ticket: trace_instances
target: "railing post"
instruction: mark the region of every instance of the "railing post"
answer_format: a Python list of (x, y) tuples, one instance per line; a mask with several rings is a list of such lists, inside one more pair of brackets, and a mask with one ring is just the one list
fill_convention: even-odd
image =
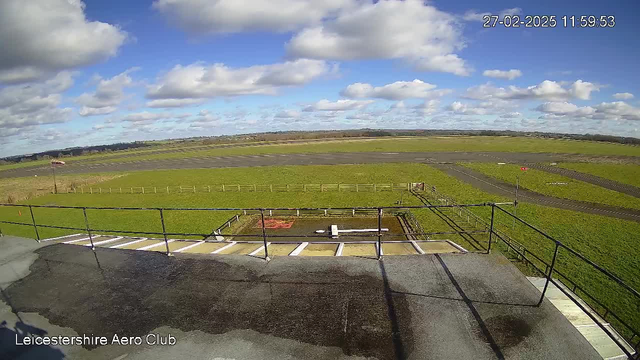
[(171, 256), (170, 250), (169, 248), (166, 230), (163, 213), (163, 209), (161, 208), (159, 209), (161, 221), (163, 234), (164, 239), (166, 247), (166, 252), (167, 256)]
[(95, 245), (94, 247), (93, 238), (91, 232), (85, 207), (83, 207), (83, 213), (85, 221), (86, 230), (89, 236), (90, 241), (92, 249), (93, 250), (95, 250)]
[(261, 217), (261, 224), (263, 239), (264, 246), (265, 260), (269, 261), (268, 251), (267, 247), (268, 248), (266, 232), (264, 214), (264, 209), (260, 209)]
[(557, 256), (559, 249), (559, 242), (555, 241), (555, 245), (556, 243), (554, 253), (551, 264), (542, 293), (541, 297), (537, 305), (537, 307), (541, 305), (543, 301), (550, 281), (553, 273)]
[(491, 250), (493, 230), (494, 226), (494, 220), (495, 208), (495, 204), (491, 204), (491, 218), (490, 227), (489, 240), (488, 245), (487, 254), (489, 254)]
[(35, 218), (33, 212), (32, 207), (33, 206), (29, 205), (29, 208), (32, 220), (33, 225), (36, 235), (36, 241), (39, 242), (40, 242), (40, 238), (39, 234), (35, 220)]
[(382, 232), (381, 226), (382, 214), (382, 209), (378, 207), (378, 228), (377, 255), (377, 259), (380, 260), (382, 256), (382, 250), (381, 246)]

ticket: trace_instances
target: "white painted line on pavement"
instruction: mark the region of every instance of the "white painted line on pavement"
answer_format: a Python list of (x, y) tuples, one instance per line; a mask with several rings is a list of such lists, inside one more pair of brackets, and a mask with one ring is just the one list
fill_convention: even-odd
[(186, 250), (200, 245), (204, 243), (205, 243), (205, 241), (202, 241), (195, 243), (191, 245), (181, 248), (173, 252), (182, 252)]
[(110, 247), (111, 248), (118, 248), (126, 246), (137, 243), (148, 239), (146, 238), (142, 238), (129, 242), (117, 245)]
[(79, 233), (77, 234), (67, 235), (58, 237), (50, 238), (42, 240), (40, 241), (43, 242), (52, 241), (75, 236), (81, 235), (83, 234)]
[(212, 254), (216, 254), (235, 245), (237, 242), (234, 241), (227, 245), (223, 247), (212, 252), (210, 253)]
[[(249, 256), (254, 256), (261, 251), (264, 250), (265, 246), (263, 246), (265, 245), (261, 246), (257, 249), (249, 254)], [(268, 247), (268, 246), (272, 243), (268, 242), (267, 245), (267, 249)]]
[[(95, 244), (93, 245), (99, 245), (116, 241), (121, 239), (124, 237), (117, 237), (115, 238), (106, 240), (93, 243)], [(85, 245), (87, 246), (91, 246), (90, 243), (89, 245)]]
[(307, 242), (303, 242), (295, 249), (288, 255), (291, 256), (297, 256), (306, 248), (309, 243)]
[[(166, 242), (163, 240), (159, 242), (158, 243), (147, 246), (137, 249), (135, 250), (146, 250), (162, 245), (166, 244), (164, 243)], [(167, 242), (166, 243), (170, 243), (174, 241), (175, 240), (167, 240)]]
[(336, 256), (342, 256), (343, 249), (344, 247), (344, 243), (341, 242), (338, 247), (336, 251), (335, 257)]

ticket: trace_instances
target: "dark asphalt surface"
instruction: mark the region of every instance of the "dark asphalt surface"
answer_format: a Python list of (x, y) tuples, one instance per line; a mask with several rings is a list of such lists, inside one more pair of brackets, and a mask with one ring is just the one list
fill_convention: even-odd
[[(518, 202), (529, 203), (599, 215), (640, 222), (640, 210), (631, 209), (591, 203), (573, 200), (564, 199), (548, 196), (521, 188), (518, 191)], [(516, 186), (502, 181), (465, 167), (451, 164), (441, 164), (433, 166), (448, 174), (472, 185), (484, 191), (514, 199), (515, 195)]]
[(640, 198), (640, 188), (608, 179), (593, 175), (559, 167), (540, 164), (525, 164), (526, 166), (551, 173), (568, 177), (608, 189), (626, 194), (632, 196)]
[[(33, 250), (28, 275), (18, 276), (3, 289), (1, 320), (9, 321), (4, 329), (9, 336), (13, 326), (34, 333), (140, 336), (153, 332), (169, 332), (177, 337), (176, 347), (112, 346), (60, 347), (67, 359), (111, 359), (124, 356), (128, 359), (346, 359), (352, 356), (391, 359), (599, 359), (598, 354), (548, 300), (536, 308), (539, 292), (503, 255), (469, 254), (457, 255), (390, 256), (381, 261), (358, 258), (303, 258), (281, 257), (268, 262), (245, 256), (212, 256), (182, 255), (171, 257), (151, 252), (99, 248), (95, 253), (85, 247), (57, 244)], [(7, 359), (15, 358), (18, 350), (21, 359), (41, 358), (39, 351), (47, 351), (54, 359), (62, 356), (51, 349), (17, 349), (4, 340), (0, 352)], [(18, 257), (1, 254), (0, 261), (16, 268), (25, 268)], [(0, 238), (0, 245), (6, 249), (25, 239)]]

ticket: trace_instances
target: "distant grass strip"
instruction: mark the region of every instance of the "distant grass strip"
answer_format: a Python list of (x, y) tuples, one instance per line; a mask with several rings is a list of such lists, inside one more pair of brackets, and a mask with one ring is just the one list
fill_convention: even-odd
[(515, 185), (517, 175), (520, 179), (520, 187), (543, 194), (555, 197), (589, 202), (636, 209), (640, 209), (640, 199), (635, 197), (560, 175), (548, 173), (540, 170), (530, 169), (526, 171), (522, 171), (519, 165), (506, 164), (502, 165), (491, 163), (465, 163), (461, 165), (480, 172), (484, 174)]
[(619, 155), (640, 156), (640, 146), (572, 140), (546, 139), (514, 137), (452, 137), (424, 137), (414, 138), (354, 139), (303, 144), (281, 144), (231, 148), (216, 148), (204, 150), (185, 151), (120, 158), (98, 160), (94, 162), (125, 162), (145, 160), (177, 159), (197, 157), (205, 157), (264, 154), (353, 152), (420, 152), (475, 151), (498, 152), (522, 152), (539, 153), (543, 152), (566, 153), (593, 155)]
[(560, 163), (556, 166), (572, 170), (597, 176), (633, 186), (640, 187), (640, 166), (632, 164), (611, 164), (589, 163)]

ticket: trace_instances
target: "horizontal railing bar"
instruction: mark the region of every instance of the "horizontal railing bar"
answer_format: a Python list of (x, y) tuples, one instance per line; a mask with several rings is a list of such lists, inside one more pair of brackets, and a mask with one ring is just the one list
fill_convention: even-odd
[(149, 208), (135, 207), (86, 207), (74, 206), (52, 205), (36, 205), (14, 204), (8, 204), (0, 203), (0, 206), (19, 207), (48, 208), (80, 209), (95, 210), (152, 210), (187, 211), (240, 211), (244, 210), (251, 211), (262, 211), (306, 210), (361, 210), (394, 209), (416, 209), (464, 207), (478, 207), (491, 206), (493, 203), (463, 204), (465, 205), (426, 205), (404, 206), (389, 206), (367, 207), (335, 207), (303, 208), (167, 208), (153, 207)]

